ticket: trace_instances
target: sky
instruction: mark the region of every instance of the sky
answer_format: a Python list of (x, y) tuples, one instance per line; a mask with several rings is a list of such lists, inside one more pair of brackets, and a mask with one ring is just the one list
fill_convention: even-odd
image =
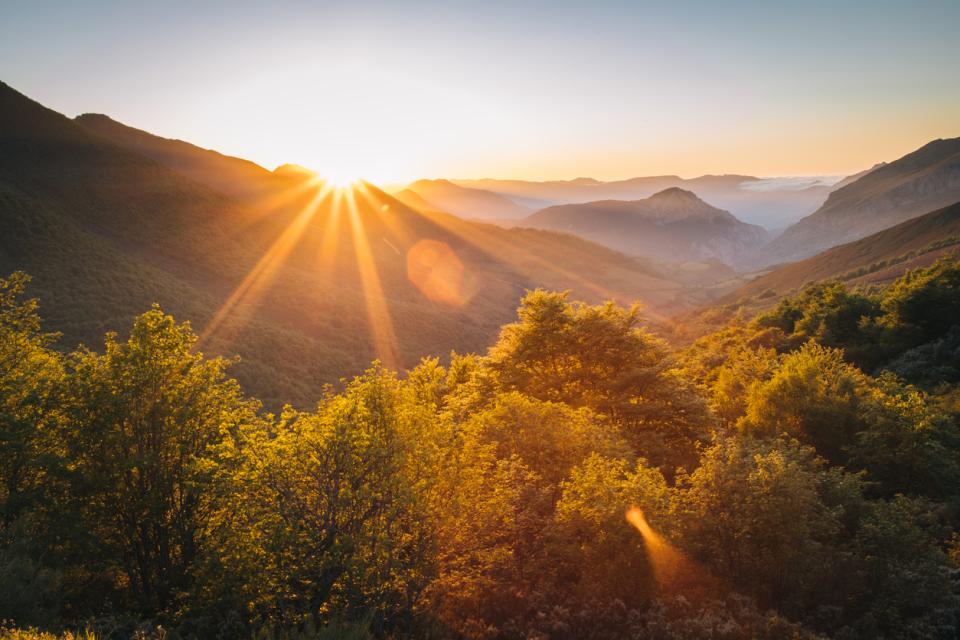
[(894, 159), (935, 138), (960, 136), (960, 4), (957, 0), (830, 2), (563, 2), (435, 1), (351, 2), (205, 2), (201, 0), (153, 2), (0, 0), (0, 80), (69, 117), (88, 112), (104, 113), (131, 126), (250, 159), (270, 168), (290, 161), (338, 178), (362, 177), (383, 183), (427, 177), (473, 178), (566, 179), (584, 176), (610, 180), (640, 175), (734, 173), (764, 176), (843, 175)]

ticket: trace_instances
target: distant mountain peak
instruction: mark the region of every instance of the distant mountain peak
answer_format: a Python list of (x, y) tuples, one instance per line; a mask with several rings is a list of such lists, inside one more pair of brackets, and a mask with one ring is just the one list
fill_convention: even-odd
[(714, 207), (689, 190), (678, 187), (668, 187), (644, 199), (634, 200), (606, 200), (550, 206), (531, 215), (522, 222), (524, 226), (573, 233), (630, 255), (645, 256), (674, 261), (716, 259), (729, 263), (735, 261), (739, 255), (765, 241), (768, 236), (763, 228), (744, 223), (727, 211)]
[(318, 175), (313, 171), (300, 165), (290, 163), (286, 163), (276, 167), (273, 171), (274, 175), (289, 177), (294, 177), (313, 176)]
[(442, 178), (438, 178), (434, 179), (424, 178), (409, 184), (408, 187), (414, 189), (418, 186), (431, 185), (436, 186), (440, 185), (444, 186), (459, 187), (448, 179)]
[(757, 266), (803, 259), (831, 247), (860, 239), (910, 219), (952, 204), (960, 200), (960, 138), (934, 140), (896, 160), (855, 175), (855, 181), (846, 179), (834, 187), (824, 204), (816, 211), (800, 220), (758, 252), (754, 260)]
[(102, 121), (116, 122), (106, 114), (96, 113), (85, 113), (77, 116), (74, 119), (80, 123), (98, 121)]
[(693, 192), (679, 187), (669, 187), (650, 196), (647, 200), (653, 203), (664, 204), (674, 204), (686, 206), (692, 204), (701, 204), (709, 206)]

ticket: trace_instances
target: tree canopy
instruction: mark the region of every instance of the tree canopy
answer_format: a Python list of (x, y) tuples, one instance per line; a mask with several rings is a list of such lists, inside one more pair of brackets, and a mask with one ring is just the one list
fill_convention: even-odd
[(24, 298), (29, 278), (18, 273), (0, 281), (0, 616), (0, 637), (29, 637), (12, 628), (87, 629), (106, 638), (639, 638), (955, 638), (958, 624), (960, 441), (956, 379), (914, 374), (922, 362), (942, 362), (957, 334), (956, 263), (943, 262), (908, 275), (884, 291), (850, 291), (835, 283), (814, 286), (754, 320), (738, 319), (680, 353), (646, 329), (639, 308), (571, 302), (565, 293), (530, 291), (487, 353), (425, 359), (411, 371), (394, 372), (378, 363), (338, 388), (320, 390), (315, 408), (269, 413), (229, 375), (229, 361), (204, 356), (192, 329), (155, 307), (138, 316), (124, 338), (108, 333), (101, 349), (65, 349), (43, 330), (37, 302)]

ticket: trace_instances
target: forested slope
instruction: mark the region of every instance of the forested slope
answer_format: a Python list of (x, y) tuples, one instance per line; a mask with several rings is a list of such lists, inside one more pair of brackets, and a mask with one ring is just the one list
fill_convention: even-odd
[(83, 117), (79, 125), (2, 85), (0, 93), (0, 268), (29, 270), (46, 305), (49, 327), (64, 333), (64, 344), (97, 343), (105, 329), (123, 330), (137, 313), (155, 302), (193, 324), (210, 352), (242, 356), (236, 374), (245, 387), (276, 408), (285, 402), (309, 403), (321, 386), (362, 370), (375, 357), (400, 367), (412, 365), (423, 355), (478, 350), (490, 341), (527, 288), (571, 289), (584, 299), (643, 300), (653, 314), (694, 305), (689, 287), (618, 253), (567, 235), (473, 224), (445, 214), (414, 210), (367, 183), (339, 191), (303, 171), (268, 172), (254, 165), (180, 142), (160, 139), (101, 118)]
[[(136, 318), (126, 340), (107, 336), (104, 351), (60, 352), (42, 326), (22, 273), (0, 281), (0, 568), (0, 616), (16, 627), (86, 628), (104, 638), (530, 638), (912, 638), (953, 638), (957, 630), (958, 505), (960, 480), (956, 361), (960, 342), (960, 263), (944, 260), (869, 296), (822, 284), (747, 323), (733, 323), (678, 353), (639, 327), (637, 309), (570, 302), (566, 294), (533, 291), (485, 354), (455, 357), (448, 367), (426, 359), (404, 377), (376, 363), (338, 393), (326, 391), (312, 411), (271, 415), (242, 393), (223, 362), (205, 357), (191, 329), (155, 308)], [(36, 634), (0, 631), (18, 640)]]

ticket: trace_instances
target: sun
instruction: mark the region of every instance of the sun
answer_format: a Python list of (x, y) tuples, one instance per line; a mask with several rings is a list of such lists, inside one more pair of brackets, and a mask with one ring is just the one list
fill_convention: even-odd
[(327, 171), (321, 175), (321, 178), (325, 180), (331, 185), (336, 188), (346, 188), (357, 184), (362, 178), (356, 174), (344, 171)]

